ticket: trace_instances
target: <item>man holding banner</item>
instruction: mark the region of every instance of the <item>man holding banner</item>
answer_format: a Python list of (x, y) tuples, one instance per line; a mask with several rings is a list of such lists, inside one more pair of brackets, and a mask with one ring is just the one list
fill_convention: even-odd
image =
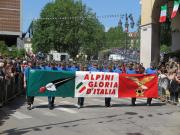
[[(127, 71), (128, 74), (122, 74), (111, 72), (97, 72), (98, 70), (95, 64), (92, 71), (85, 71), (88, 67), (83, 67), (82, 71), (71, 72), (61, 71), (62, 72), (56, 71), (30, 70), (28, 82), (28, 96), (31, 97), (35, 96), (66, 97), (78, 97), (78, 105), (83, 106), (84, 102), (84, 97), (105, 97), (105, 106), (110, 107), (111, 98), (145, 98), (143, 97), (149, 98), (153, 98), (158, 97), (157, 84), (158, 83), (156, 75), (133, 74), (129, 74), (136, 71), (133, 71), (133, 66), (132, 63)], [(147, 102), (151, 104), (151, 101)]]
[[(136, 72), (133, 68), (133, 63), (129, 63), (129, 66), (126, 72), (128, 74), (136, 74)], [(135, 105), (136, 100), (137, 99), (133, 97), (131, 100), (132, 105), (135, 106), (136, 104)]]
[[(155, 68), (155, 64), (153, 63), (152, 62), (150, 68), (147, 69), (146, 72), (147, 75), (156, 75), (157, 74), (157, 70)], [(151, 104), (152, 98), (148, 98), (147, 101), (147, 105), (150, 106)]]
[[(78, 109), (82, 108), (84, 105), (84, 97), (78, 97)], [(88, 67), (85, 65), (81, 65), (80, 67), (80, 71), (88, 71)]]
[[(48, 96), (48, 106), (51, 111), (54, 107), (54, 103), (55, 97), (53, 96)], [(58, 70), (57, 67), (56, 68), (54, 63), (51, 63), (51, 68), (50, 66), (51, 70), (57, 71)]]
[[(27, 94), (28, 92), (27, 89), (28, 83), (28, 79), (29, 75), (28, 77), (30, 69), (33, 69), (34, 68), (34, 64), (33, 63), (29, 61), (28, 64), (28, 65), (29, 66), (25, 67), (24, 74), (24, 88), (26, 91)], [(28, 106), (27, 109), (30, 110), (32, 109), (32, 107), (34, 100), (34, 96), (28, 96), (28, 94), (27, 95), (27, 102)]]
[(121, 76), (120, 74), (119, 84), (120, 82), (119, 97), (120, 97), (124, 98), (129, 97), (133, 98), (132, 99), (132, 105), (135, 105), (136, 98), (148, 98), (147, 101), (147, 105), (151, 105), (152, 98), (157, 98), (158, 96), (158, 79), (156, 74), (146, 74), (148, 75), (140, 74), (122, 74)]
[[(111, 97), (105, 97), (105, 106), (107, 107), (111, 107)], [(108, 72), (113, 72), (111, 65), (109, 65), (107, 70), (105, 71)]]

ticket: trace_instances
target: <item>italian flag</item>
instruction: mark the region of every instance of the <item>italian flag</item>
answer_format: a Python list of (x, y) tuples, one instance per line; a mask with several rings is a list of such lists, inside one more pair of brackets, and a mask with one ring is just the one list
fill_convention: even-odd
[(180, 2), (180, 0), (175, 0), (174, 3), (173, 11), (171, 15), (171, 19), (173, 19), (176, 15), (177, 14)]
[(161, 6), (161, 13), (160, 17), (159, 22), (162, 23), (166, 21), (167, 13), (167, 5), (163, 5), (165, 6)]

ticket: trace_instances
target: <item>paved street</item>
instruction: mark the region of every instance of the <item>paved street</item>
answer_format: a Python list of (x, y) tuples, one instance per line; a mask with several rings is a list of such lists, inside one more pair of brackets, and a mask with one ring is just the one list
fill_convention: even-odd
[(112, 102), (113, 106), (110, 108), (104, 108), (104, 98), (85, 98), (85, 107), (78, 110), (76, 106), (77, 99), (69, 98), (56, 98), (56, 103), (54, 111), (47, 108), (47, 98), (43, 97), (39, 97), (35, 99), (34, 109), (30, 111), (27, 111), (24, 97), (19, 97), (7, 105), (6, 107), (0, 108), (0, 134), (7, 135), (73, 135), (127, 135), (180, 135), (180, 109), (176, 106), (170, 105), (166, 105), (162, 103), (157, 100), (153, 100), (153, 105), (149, 107), (145, 105), (146, 99), (141, 99), (137, 101), (138, 105), (134, 107), (130, 105), (130, 99), (113, 99)]

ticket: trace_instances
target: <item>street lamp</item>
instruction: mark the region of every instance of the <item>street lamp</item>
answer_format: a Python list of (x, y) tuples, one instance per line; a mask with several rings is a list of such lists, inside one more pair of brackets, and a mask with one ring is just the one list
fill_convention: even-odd
[(125, 28), (126, 33), (128, 33), (129, 29), (128, 16), (126, 13), (126, 17)]
[[(129, 30), (129, 26), (130, 25), (132, 29), (133, 29), (135, 24), (134, 21), (132, 14), (130, 14), (128, 15), (127, 13), (124, 15), (122, 17), (119, 21), (118, 24), (122, 29), (123, 24), (121, 20), (122, 19), (123, 19), (124, 16), (125, 16), (125, 34), (126, 32), (125, 39), (125, 58), (126, 60), (127, 46), (128, 43), (127, 42), (128, 40), (127, 39)], [(130, 24), (129, 23), (129, 19), (130, 20)]]

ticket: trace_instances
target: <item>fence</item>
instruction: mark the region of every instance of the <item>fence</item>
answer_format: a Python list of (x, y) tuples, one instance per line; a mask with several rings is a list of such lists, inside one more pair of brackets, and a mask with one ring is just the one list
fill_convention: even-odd
[(0, 79), (0, 106), (2, 106), (10, 100), (23, 93), (24, 93), (23, 82), (23, 75), (20, 73), (11, 78), (7, 79)]

